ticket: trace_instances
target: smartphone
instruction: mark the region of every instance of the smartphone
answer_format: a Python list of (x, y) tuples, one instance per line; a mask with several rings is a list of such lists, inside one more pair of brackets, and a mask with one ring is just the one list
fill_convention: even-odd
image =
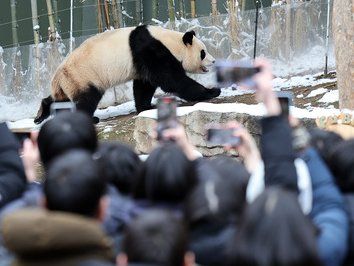
[(239, 145), (241, 143), (241, 139), (238, 137), (234, 136), (234, 133), (235, 129), (231, 128), (232, 129), (216, 128), (211, 128), (207, 129), (207, 140), (209, 144), (217, 145), (222, 146), (228, 145), (235, 146)]
[(164, 130), (175, 127), (177, 124), (177, 112), (176, 114), (177, 106), (177, 102), (175, 97), (171, 96), (163, 96), (165, 97), (160, 97), (157, 102), (157, 137), (158, 141), (163, 139), (162, 134)]
[(31, 132), (30, 131), (20, 130), (14, 130), (12, 131), (14, 135), (15, 135), (21, 146), (21, 147), (23, 146), (23, 142), (27, 139), (30, 139), (31, 135)]
[(252, 76), (257, 73), (260, 72), (260, 68), (254, 67), (252, 61), (237, 61), (223, 60), (219, 60), (215, 63), (216, 75), (216, 81), (219, 87), (227, 87), (233, 84), (242, 83), (246, 83), (246, 85), (251, 82), (254, 86), (254, 82), (252, 82)]
[(50, 114), (53, 116), (57, 115), (60, 112), (67, 111), (71, 112), (75, 112), (76, 110), (76, 106), (73, 102), (69, 101), (67, 102), (55, 102), (51, 104), (50, 110)]
[(286, 92), (282, 91), (284, 92), (277, 92), (277, 96), (281, 107), (281, 112), (283, 116), (288, 117), (290, 113), (289, 109), (291, 108), (289, 107), (293, 105), (293, 100), (292, 102), (293, 96), (294, 95), (290, 92)]

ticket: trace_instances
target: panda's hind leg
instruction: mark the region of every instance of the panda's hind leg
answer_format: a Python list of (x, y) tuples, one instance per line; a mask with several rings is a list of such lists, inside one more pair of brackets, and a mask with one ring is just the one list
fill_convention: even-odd
[(151, 101), (154, 94), (157, 88), (150, 83), (139, 79), (135, 79), (133, 82), (133, 90), (135, 102), (136, 109), (138, 113), (143, 112), (141, 111), (152, 109)]
[(97, 123), (99, 122), (99, 118), (95, 117), (93, 117), (93, 115), (97, 107), (99, 102), (103, 96), (103, 92), (101, 91), (96, 87), (92, 85), (90, 85), (87, 89), (79, 92), (74, 95), (73, 100), (73, 101), (76, 105), (77, 110), (83, 111), (93, 118), (93, 123)]

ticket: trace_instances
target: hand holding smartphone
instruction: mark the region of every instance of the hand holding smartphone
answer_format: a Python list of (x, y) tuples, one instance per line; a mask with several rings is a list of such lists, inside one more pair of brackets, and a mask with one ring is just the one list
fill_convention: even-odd
[(234, 136), (235, 129), (233, 128), (224, 128), (220, 125), (216, 125), (218, 126), (213, 126), (208, 128), (207, 131), (207, 141), (209, 144), (221, 146), (230, 146), (234, 147), (240, 145), (241, 141), (240, 137)]

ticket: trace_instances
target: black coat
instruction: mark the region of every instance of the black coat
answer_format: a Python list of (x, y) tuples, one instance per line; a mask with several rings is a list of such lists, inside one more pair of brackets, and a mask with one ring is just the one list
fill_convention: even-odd
[(20, 147), (18, 142), (14, 135), (10, 131), (5, 123), (0, 123), (0, 208), (1, 208), (8, 203), (13, 200), (21, 196), (26, 186), (26, 179), (24, 170), (22, 162), (18, 151)]

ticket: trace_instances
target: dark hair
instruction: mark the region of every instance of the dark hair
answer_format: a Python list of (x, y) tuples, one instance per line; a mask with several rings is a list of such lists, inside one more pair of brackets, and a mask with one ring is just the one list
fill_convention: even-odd
[(329, 165), (332, 172), (339, 187), (342, 192), (354, 192), (354, 139), (344, 141), (340, 143), (333, 148), (332, 147), (331, 153), (329, 157)]
[(221, 156), (210, 160), (206, 160), (200, 164), (199, 171), (197, 172), (203, 173), (202, 178), (193, 190), (188, 198), (186, 205), (186, 216), (190, 224), (195, 224), (201, 222), (215, 222), (224, 224), (234, 220), (241, 216), (245, 203), (245, 197), (249, 176), (249, 174), (243, 165), (234, 159), (225, 156)]
[(183, 152), (176, 144), (168, 143), (153, 150), (147, 159), (143, 164), (139, 173), (134, 195), (137, 198), (145, 198), (154, 202), (161, 202), (178, 203), (182, 202), (193, 187), (196, 182), (196, 171), (194, 162), (190, 161)]
[(104, 180), (101, 176), (101, 172), (97, 162), (93, 160), (91, 154), (83, 150), (72, 150), (58, 157), (49, 165), (45, 182), (44, 183), (44, 191), (47, 203), (47, 208), (50, 210), (69, 212), (83, 215), (91, 217), (94, 217), (97, 212), (101, 197), (105, 194), (106, 184)]
[(337, 144), (343, 141), (343, 138), (338, 134), (334, 132), (321, 129), (317, 128), (314, 128), (309, 131), (311, 136), (311, 145), (317, 150), (319, 154), (326, 163), (329, 163), (329, 159), (331, 151), (332, 148)]
[(154, 209), (142, 213), (134, 220), (127, 225), (124, 232), (122, 247), (123, 250), (127, 255), (129, 262), (134, 263), (150, 263), (169, 266), (182, 266), (186, 250), (187, 238), (186, 230), (182, 219), (165, 210), (160, 210)]
[(136, 176), (141, 165), (141, 161), (136, 153), (128, 146), (120, 143), (114, 142), (100, 142), (97, 153), (98, 159), (105, 176), (108, 182), (112, 184), (123, 194), (130, 194), (135, 183)]
[(57, 156), (71, 149), (84, 149), (93, 153), (97, 147), (97, 137), (95, 128), (90, 117), (82, 112), (61, 112), (56, 116), (49, 120), (41, 127), (38, 138), (38, 143), (41, 159), (45, 167), (47, 167), (48, 163)]
[(266, 265), (273, 266), (297, 266), (308, 265), (306, 266), (320, 265), (317, 249), (316, 234), (316, 229), (309, 219), (302, 212), (297, 199), (296, 193), (283, 190), (279, 187), (265, 190), (253, 203), (246, 207), (244, 215), (237, 232), (234, 243), (230, 247), (230, 251), (232, 265), (253, 266), (262, 266)]

